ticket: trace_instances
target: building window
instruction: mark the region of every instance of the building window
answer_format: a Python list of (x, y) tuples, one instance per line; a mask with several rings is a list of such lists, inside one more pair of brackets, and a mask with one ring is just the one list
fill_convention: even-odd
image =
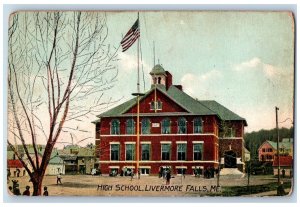
[(194, 160), (203, 160), (203, 143), (196, 143), (198, 144), (194, 144), (193, 149)]
[(170, 160), (170, 154), (171, 144), (162, 144), (162, 160)]
[(162, 110), (162, 102), (160, 101), (154, 102), (156, 101), (152, 101), (150, 104), (150, 110), (155, 110), (155, 106), (156, 108), (156, 110)]
[(170, 134), (171, 132), (170, 124), (171, 125), (170, 119), (167, 118), (163, 120), (162, 123), (162, 134)]
[(141, 145), (142, 147), (142, 160), (150, 160), (150, 144), (143, 144)]
[(186, 144), (178, 144), (177, 147), (177, 159), (180, 160), (186, 160)]
[(194, 133), (202, 133), (202, 122), (201, 118), (195, 118), (194, 121), (193, 125), (195, 125), (193, 127)]
[(161, 84), (161, 77), (158, 77), (158, 84)]
[(128, 119), (126, 122), (126, 134), (134, 134), (135, 130), (134, 120), (132, 119)]
[(119, 144), (111, 144), (111, 160), (119, 161), (117, 160), (119, 160), (119, 156), (120, 148)]
[(126, 144), (126, 161), (136, 160), (135, 159), (135, 144)]
[(178, 134), (186, 134), (187, 133), (186, 126), (186, 119), (182, 117), (178, 119)]
[(150, 173), (150, 169), (148, 168), (141, 168), (141, 174), (144, 175), (149, 175)]
[(263, 147), (262, 152), (265, 152), (265, 148), (264, 149)]
[(150, 120), (148, 119), (142, 119), (142, 132), (141, 130), (142, 134), (150, 134)]
[(116, 135), (120, 134), (120, 124), (119, 120), (114, 119), (114, 120), (111, 121), (111, 133), (112, 135)]

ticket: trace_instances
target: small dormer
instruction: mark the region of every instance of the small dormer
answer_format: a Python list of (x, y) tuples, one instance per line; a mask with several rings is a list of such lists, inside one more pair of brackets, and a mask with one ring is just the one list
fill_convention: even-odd
[(172, 85), (172, 75), (167, 71), (165, 71), (161, 64), (156, 64), (158, 65), (155, 65), (150, 73), (150, 74), (152, 77), (152, 86), (156, 84), (166, 86), (166, 90), (167, 89)]

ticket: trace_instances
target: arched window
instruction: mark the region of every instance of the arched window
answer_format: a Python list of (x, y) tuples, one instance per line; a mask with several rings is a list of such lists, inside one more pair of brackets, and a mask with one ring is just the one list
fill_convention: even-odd
[(202, 122), (201, 118), (195, 118), (193, 124), (193, 129), (194, 133), (202, 133), (203, 132), (202, 129)]
[(161, 77), (158, 77), (158, 84), (161, 84)]
[(134, 134), (135, 132), (134, 120), (132, 119), (128, 119), (126, 122), (126, 134)]
[(112, 135), (116, 135), (120, 134), (120, 124), (119, 120), (115, 119), (111, 121), (111, 133)]
[(141, 122), (142, 126), (142, 131), (141, 129), (142, 134), (150, 134), (150, 120), (145, 118), (146, 119), (142, 119), (142, 124)]
[(162, 134), (170, 134), (171, 132), (171, 127), (170, 129), (171, 124), (170, 119), (166, 118), (167, 119), (163, 119), (162, 124)]
[(178, 119), (178, 134), (183, 134), (187, 133), (186, 124), (186, 119), (182, 117)]

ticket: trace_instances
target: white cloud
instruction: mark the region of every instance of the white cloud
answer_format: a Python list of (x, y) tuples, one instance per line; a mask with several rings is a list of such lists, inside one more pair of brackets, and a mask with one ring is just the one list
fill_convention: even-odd
[[(130, 55), (127, 53), (121, 52), (123, 53), (119, 53), (119, 58), (120, 60), (118, 64), (120, 70), (125, 72), (126, 73), (130, 73), (134, 72), (135, 73), (137, 69), (137, 57), (134, 55)], [(149, 73), (151, 71), (151, 67), (144, 61), (140, 63), (140, 70), (143, 65), (143, 68), (145, 73)]]
[(218, 70), (215, 69), (211, 70), (206, 73), (200, 75), (196, 75), (191, 73), (184, 74), (181, 79), (181, 83), (183, 87), (184, 91), (192, 96), (197, 96), (198, 98), (200, 94), (203, 93), (207, 93), (207, 92), (209, 89), (209, 85), (214, 81), (222, 76), (221, 72)]
[(233, 70), (236, 71), (240, 72), (257, 71), (262, 71), (265, 76), (269, 77), (269, 78), (274, 76), (279, 73), (279, 69), (274, 66), (270, 64), (264, 63), (260, 58), (256, 57), (255, 57), (250, 60), (243, 62), (239, 64), (234, 65)]

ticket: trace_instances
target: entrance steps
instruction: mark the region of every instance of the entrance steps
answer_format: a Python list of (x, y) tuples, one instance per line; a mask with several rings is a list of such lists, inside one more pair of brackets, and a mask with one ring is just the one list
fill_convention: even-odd
[(220, 175), (221, 176), (225, 176), (237, 178), (241, 178), (245, 176), (245, 174), (240, 171), (236, 168), (223, 168), (222, 170), (221, 168)]

